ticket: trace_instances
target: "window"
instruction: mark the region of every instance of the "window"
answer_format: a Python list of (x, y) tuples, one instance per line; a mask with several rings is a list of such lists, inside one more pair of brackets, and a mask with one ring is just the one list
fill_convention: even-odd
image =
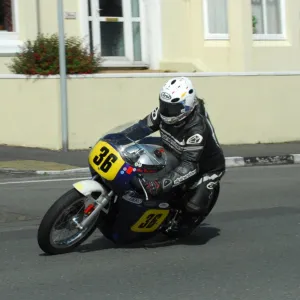
[(205, 29), (205, 39), (229, 39), (228, 30), (228, 21), (227, 4), (227, 0), (203, 0), (204, 27)]
[(284, 0), (252, 0), (252, 14), (253, 30), (254, 38), (259, 39), (283, 39), (285, 34), (285, 5)]
[(91, 49), (94, 48), (99, 51), (104, 59), (103, 66), (124, 66), (145, 65), (147, 60), (146, 55), (146, 49), (144, 41), (145, 37), (144, 18), (144, 14), (141, 0), (86, 0), (87, 2), (88, 24), (90, 45)]
[(0, 54), (9, 54), (18, 52), (21, 43), (18, 39), (17, 27), (16, 18), (16, 12), (17, 4), (18, 0), (1, 0), (0, 3)]
[(12, 1), (10, 0), (2, 0), (0, 4), (0, 31), (5, 31), (12, 32), (14, 28), (13, 28), (12, 9)]

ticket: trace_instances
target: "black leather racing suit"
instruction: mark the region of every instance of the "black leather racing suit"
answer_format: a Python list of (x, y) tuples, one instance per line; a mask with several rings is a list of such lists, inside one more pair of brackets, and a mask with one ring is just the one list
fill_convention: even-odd
[(166, 150), (170, 151), (180, 160), (180, 164), (166, 175), (162, 182), (163, 189), (167, 189), (192, 181), (193, 183), (191, 188), (195, 190), (194, 196), (189, 201), (187, 205), (187, 210), (191, 212), (200, 213), (206, 205), (216, 184), (224, 174), (225, 170), (225, 160), (223, 152), (219, 144), (214, 130), (202, 100), (198, 99), (198, 104), (191, 115), (190, 115), (178, 125), (168, 125), (162, 122), (160, 116), (158, 108), (136, 124), (123, 131), (133, 140), (139, 140), (156, 131), (160, 131), (162, 143)]

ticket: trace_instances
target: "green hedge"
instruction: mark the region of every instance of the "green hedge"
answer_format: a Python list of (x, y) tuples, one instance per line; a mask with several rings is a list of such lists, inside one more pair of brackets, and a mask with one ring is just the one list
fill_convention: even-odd
[[(15, 74), (38, 75), (55, 75), (60, 73), (59, 66), (59, 39), (58, 34), (49, 35), (39, 34), (35, 41), (27, 40), (21, 48), (21, 52), (16, 55), (8, 66), (10, 71)], [(84, 46), (82, 39), (75, 37), (65, 37), (66, 51), (66, 64), (67, 74), (87, 74), (98, 73), (101, 68), (101, 56), (95, 53), (95, 51), (90, 52), (88, 48)]]

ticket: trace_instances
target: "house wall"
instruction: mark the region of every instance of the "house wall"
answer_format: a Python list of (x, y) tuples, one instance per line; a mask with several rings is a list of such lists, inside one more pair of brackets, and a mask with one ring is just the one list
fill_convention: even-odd
[[(229, 39), (207, 39), (205, 35), (204, 14), (204, 0), (161, 0), (162, 40), (162, 56), (160, 61), (154, 62), (152, 57), (151, 65), (158, 65), (162, 69), (186, 72), (192, 72), (196, 71), (207, 72), (265, 71), (287, 71), (300, 69), (300, 37), (299, 33), (300, 23), (299, 15), (300, 7), (300, 2), (293, 0), (284, 0), (285, 6), (286, 37), (282, 40), (257, 41), (253, 39), (251, 16), (251, 1), (244, 1), (228, 0), (228, 15)], [(57, 1), (41, 0), (14, 0), (16, 4), (16, 23), (18, 31), (18, 38), (20, 42), (30, 39), (34, 39), (39, 31), (52, 34), (58, 32), (57, 9)], [(64, 11), (77, 12), (77, 19), (65, 19), (65, 31), (67, 35), (85, 36), (84, 25), (86, 17), (82, 0), (64, 0)], [(2, 37), (0, 32), (0, 74), (10, 73), (6, 65), (14, 54), (11, 50), (4, 54), (1, 45)], [(148, 8), (149, 0), (141, 0)], [(156, 55), (154, 59), (159, 59), (160, 55)]]
[(300, 9), (300, 1), (286, 0), (285, 14), (286, 36), (283, 40), (258, 41), (253, 39), (252, 30), (252, 22), (251, 18), (252, 12), (251, 1), (244, 1), (228, 0), (228, 17), (229, 39), (218, 40), (216, 39), (206, 39), (205, 36), (203, 0), (162, 0), (162, 7), (163, 55), (160, 68), (190, 72), (196, 71), (211, 72), (267, 71), (287, 71), (300, 70), (300, 37), (299, 33), (300, 23), (299, 15)]
[[(287, 142), (300, 140), (300, 120), (299, 115), (300, 105), (298, 99), (300, 74), (249, 74), (195, 73), (193, 74), (179, 74), (191, 77), (198, 91), (198, 95), (204, 98), (218, 137), (221, 144), (245, 144)], [(158, 105), (158, 93), (164, 82), (176, 74), (153, 73), (155, 74), (120, 74), (85, 76), (72, 76), (68, 81), (68, 107), (69, 145), (70, 149), (85, 149), (94, 144), (99, 137), (112, 128), (143, 118)], [(2, 93), (0, 100), (1, 113), (0, 124), (0, 144), (4, 144), (55, 149), (61, 149), (61, 121), (59, 83), (59, 76), (43, 79), (27, 79), (23, 76), (12, 76), (0, 77), (0, 89)]]

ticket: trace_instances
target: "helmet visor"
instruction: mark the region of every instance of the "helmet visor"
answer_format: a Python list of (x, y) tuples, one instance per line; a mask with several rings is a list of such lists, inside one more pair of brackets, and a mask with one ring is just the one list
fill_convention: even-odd
[(160, 114), (166, 117), (177, 117), (184, 113), (184, 105), (181, 103), (169, 103), (165, 102), (160, 99), (159, 101), (160, 103), (160, 108), (159, 106), (160, 112)]

